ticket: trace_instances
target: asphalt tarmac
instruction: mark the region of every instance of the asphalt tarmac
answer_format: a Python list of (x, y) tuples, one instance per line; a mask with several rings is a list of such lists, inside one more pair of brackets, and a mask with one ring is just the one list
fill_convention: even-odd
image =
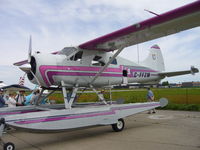
[(68, 131), (57, 133), (29, 133), (21, 131), (10, 131), (2, 138), (7, 142), (9, 141), (15, 143), (16, 150), (162, 150), (200, 150), (200, 112), (174, 111), (164, 111), (158, 110), (156, 114), (147, 114), (146, 112), (142, 113), (129, 117), (125, 119), (125, 129), (121, 132), (113, 132), (111, 126), (104, 126), (80, 130)]

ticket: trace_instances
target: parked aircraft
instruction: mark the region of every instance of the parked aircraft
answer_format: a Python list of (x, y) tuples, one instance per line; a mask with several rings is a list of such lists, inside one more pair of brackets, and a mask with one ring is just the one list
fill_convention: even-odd
[[(192, 67), (191, 70), (171, 72), (164, 72), (164, 63), (160, 48), (156, 45), (152, 46), (148, 58), (140, 65), (119, 57), (120, 52), (126, 47), (147, 41), (165, 36), (196, 27), (200, 25), (200, 0), (168, 12), (129, 26), (95, 39), (81, 44), (75, 47), (66, 47), (60, 51), (49, 54), (36, 53), (32, 54), (32, 48), (31, 37), (30, 39), (28, 60), (22, 61), (14, 64), (17, 66), (28, 74), (29, 81), (40, 85), (43, 90), (48, 89), (54, 90), (61, 88), (63, 92), (65, 105), (65, 109), (50, 109), (39, 107), (35, 107), (36, 112), (29, 112), (13, 115), (3, 114), (0, 123), (0, 137), (5, 129), (5, 124), (18, 128), (28, 129), (30, 130), (55, 131), (83, 127), (98, 125), (112, 125), (114, 131), (122, 131), (124, 127), (124, 117), (161, 106), (164, 106), (168, 103), (163, 99), (159, 102), (154, 102), (130, 104), (116, 104), (108, 105), (102, 96), (98, 94), (95, 88), (104, 86), (124, 83), (141, 82), (158, 82), (163, 78), (167, 76), (172, 76), (198, 72), (198, 69)], [(89, 87), (93, 89), (104, 103), (104, 105), (71, 108), (77, 91), (79, 87)], [(5, 148), (15, 146), (11, 143), (9, 143), (4, 145)], [(39, 105), (40, 97), (37, 102)]]
[(4, 84), (3, 82), (4, 81), (0, 81), (0, 88), (6, 86), (5, 82)]
[(18, 84), (14, 84), (8, 85), (4, 84), (3, 81), (0, 81), (0, 89), (2, 89), (8, 91), (20, 91), (21, 90), (26, 91), (30, 91), (30, 89), (28, 87), (24, 86), (25, 75), (26, 75), (25, 73), (23, 77), (20, 77), (19, 82)]

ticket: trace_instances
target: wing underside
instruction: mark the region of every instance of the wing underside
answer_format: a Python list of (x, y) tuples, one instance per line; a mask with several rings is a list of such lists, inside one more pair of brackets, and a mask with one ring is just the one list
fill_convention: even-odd
[(126, 47), (147, 41), (154, 39), (172, 34), (188, 29), (199, 26), (200, 24), (200, 1), (196, 1), (196, 2), (190, 4), (176, 9), (165, 13), (155, 17), (149, 19), (138, 23), (119, 30), (103, 36), (79, 45), (80, 48), (89, 50), (93, 50), (112, 51), (120, 48), (121, 47)]

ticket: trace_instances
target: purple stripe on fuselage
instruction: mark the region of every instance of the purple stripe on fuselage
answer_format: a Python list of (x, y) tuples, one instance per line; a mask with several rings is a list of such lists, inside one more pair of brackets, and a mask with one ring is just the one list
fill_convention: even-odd
[(129, 106), (121, 107), (111, 108), (111, 110), (103, 112), (83, 114), (82, 115), (78, 114), (79, 115), (65, 116), (60, 116), (50, 117), (38, 119), (25, 120), (21, 121), (17, 121), (14, 123), (19, 124), (29, 124), (36, 123), (47, 122), (56, 121), (72, 119), (84, 118), (93, 117), (109, 115), (112, 115), (116, 113), (115, 111), (118, 110), (132, 109), (135, 108), (148, 107), (155, 106), (153, 107), (160, 106), (160, 104), (158, 103), (156, 104), (144, 104), (133, 106)]
[[(44, 65), (39, 67), (40, 72), (46, 85), (49, 86), (54, 83), (53, 77), (54, 75), (61, 75), (61, 76), (95, 76), (96, 74), (101, 69), (101, 67), (87, 67), (87, 66), (45, 66)], [(129, 69), (130, 70), (130, 73), (128, 74), (128, 77), (133, 77), (133, 72), (156, 72), (157, 71), (151, 70), (147, 68), (147, 69), (144, 69), (144, 67), (141, 67), (141, 69), (140, 70), (138, 66), (136, 67), (137, 69), (133, 69), (126, 66), (120, 65), (120, 67), (119, 68), (107, 68), (100, 76), (103, 76), (103, 77), (122, 77), (122, 71), (123, 69)], [(90, 72), (83, 72), (83, 71), (94, 71), (90, 73)], [(70, 71), (77, 71), (77, 72), (70, 72)], [(65, 72), (61, 72), (61, 71), (65, 71)], [(133, 67), (133, 66), (130, 66), (130, 67)], [(66, 72), (66, 71), (69, 71), (69, 72)], [(78, 71), (80, 71), (79, 73)], [(118, 74), (116, 74), (117, 72)]]
[[(52, 84), (54, 83), (53, 76), (57, 75), (58, 76), (95, 76), (96, 74), (97, 73), (92, 73), (78, 72), (62, 72), (52, 71), (48, 71), (47, 75), (51, 84)], [(108, 77), (122, 77), (122, 74), (113, 74), (107, 73), (103, 73), (99, 76)]]

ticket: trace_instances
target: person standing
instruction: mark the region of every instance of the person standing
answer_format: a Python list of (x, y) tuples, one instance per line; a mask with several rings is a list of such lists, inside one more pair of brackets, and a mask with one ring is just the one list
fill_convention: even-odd
[[(148, 90), (147, 95), (147, 101), (149, 102), (153, 102), (154, 100), (154, 95), (152, 91), (151, 92), (150, 88), (147, 88), (147, 92)], [(157, 113), (155, 111), (155, 107), (154, 109), (148, 111), (150, 112), (148, 112), (150, 115), (152, 110), (152, 113)]]
[(5, 103), (3, 92), (3, 89), (0, 89), (0, 108), (3, 107), (4, 107)]
[(16, 107), (16, 103), (15, 96), (12, 92), (11, 94), (10, 92), (8, 100), (7, 99), (6, 104), (8, 104), (8, 107)]
[(26, 92), (24, 91), (19, 91), (19, 95), (18, 93), (15, 98), (16, 102), (16, 106), (24, 106), (25, 104), (26, 99), (24, 93)]
[(35, 105), (38, 99), (40, 94), (40, 90), (38, 89), (34, 90), (34, 91), (30, 101), (30, 104)]

